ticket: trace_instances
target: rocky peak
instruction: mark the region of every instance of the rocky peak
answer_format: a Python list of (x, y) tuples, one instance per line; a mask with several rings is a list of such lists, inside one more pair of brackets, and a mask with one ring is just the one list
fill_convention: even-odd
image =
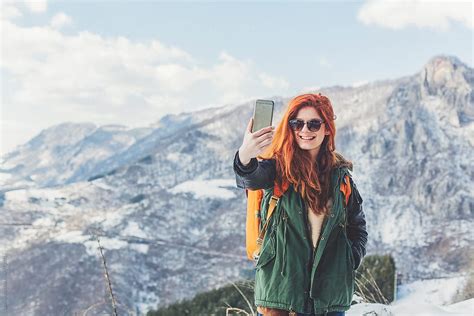
[(421, 96), (428, 100), (432, 97), (439, 97), (448, 108), (440, 109), (444, 112), (448, 112), (452, 111), (457, 118), (457, 125), (464, 126), (474, 121), (474, 94), (473, 90), (474, 84), (474, 74), (473, 69), (469, 67), (454, 56), (439, 55), (430, 59), (419, 74), (420, 80)]
[(425, 65), (420, 73), (422, 79), (425, 86), (431, 94), (436, 93), (441, 88), (466, 88), (470, 86), (464, 73), (468, 71), (468, 67), (456, 57), (452, 56), (439, 55), (430, 59)]

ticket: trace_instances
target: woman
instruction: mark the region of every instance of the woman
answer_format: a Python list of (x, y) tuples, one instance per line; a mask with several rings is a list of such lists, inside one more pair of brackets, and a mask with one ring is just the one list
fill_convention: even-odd
[[(335, 117), (330, 100), (319, 93), (300, 95), (291, 100), (278, 128), (268, 127), (252, 133), (252, 118), (249, 123), (242, 144), (234, 157), (234, 168), (238, 187), (249, 189), (265, 189), (262, 205), (262, 226), (266, 220), (265, 211), (275, 185), (288, 188), (280, 199), (269, 221), (256, 267), (255, 284), (255, 304), (259, 315), (343, 315), (350, 307), (354, 290), (355, 271), (366, 253), (367, 232), (361, 197), (351, 177), (352, 164), (335, 151)], [(344, 184), (350, 184), (351, 192), (348, 199), (343, 192)]]

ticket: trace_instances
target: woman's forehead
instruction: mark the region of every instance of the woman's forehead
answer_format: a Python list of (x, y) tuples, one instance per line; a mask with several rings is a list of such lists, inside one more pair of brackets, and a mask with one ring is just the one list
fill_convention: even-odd
[(308, 106), (301, 108), (297, 113), (296, 118), (303, 119), (321, 119), (320, 115), (319, 114), (315, 108), (310, 106)]

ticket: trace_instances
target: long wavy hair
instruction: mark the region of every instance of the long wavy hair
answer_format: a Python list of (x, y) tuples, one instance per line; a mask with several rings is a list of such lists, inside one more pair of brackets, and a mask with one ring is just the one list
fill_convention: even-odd
[[(334, 121), (336, 119), (331, 102), (327, 97), (320, 94), (305, 94), (294, 97), (289, 103), (288, 107), (275, 132), (273, 141), (263, 154), (258, 157), (262, 159), (276, 159), (276, 181), (280, 186), (285, 181), (293, 185), (295, 191), (299, 192), (307, 204), (315, 214), (324, 214), (328, 215), (329, 210), (325, 207), (332, 194), (331, 185), (331, 172), (338, 159), (335, 152), (335, 141), (336, 129)], [(300, 149), (295, 138), (294, 133), (289, 126), (288, 122), (297, 116), (298, 112), (302, 107), (314, 107), (322, 119), (329, 134), (325, 136), (317, 156), (316, 161), (313, 161), (308, 151)]]

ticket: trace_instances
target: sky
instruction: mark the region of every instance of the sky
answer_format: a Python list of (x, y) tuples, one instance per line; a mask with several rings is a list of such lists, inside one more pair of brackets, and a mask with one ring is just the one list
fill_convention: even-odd
[(306, 91), (335, 85), (350, 86), (378, 80), (393, 79), (417, 73), (430, 58), (436, 55), (454, 55), (472, 68), (473, 62), (473, 1), (428, 1), (424, 0), (402, 1), (277, 1), (204, 2), (188, 1), (76, 1), (16, 1), (2, 0), (0, 15), (1, 47), (0, 70), (1, 78), (0, 156), (10, 152), (48, 127), (65, 122), (91, 122), (98, 125), (121, 124), (131, 128), (149, 126), (166, 114), (241, 103), (252, 99), (276, 96), (290, 97)]

